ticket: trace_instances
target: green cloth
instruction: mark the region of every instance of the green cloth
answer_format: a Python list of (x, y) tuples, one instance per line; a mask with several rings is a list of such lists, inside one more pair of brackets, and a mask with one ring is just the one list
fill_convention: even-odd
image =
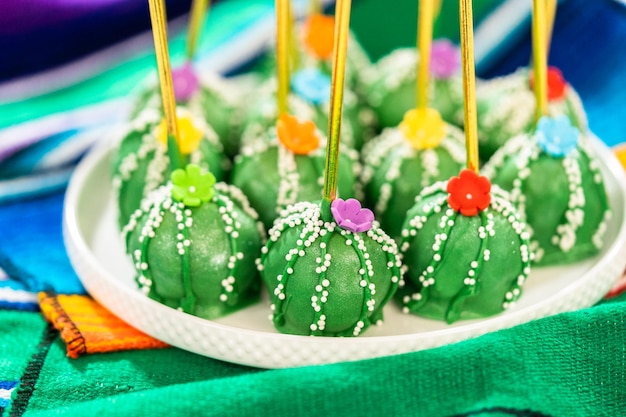
[[(24, 410), (6, 409), (6, 415), (42, 416), (57, 415), (90, 416), (105, 415), (128, 416), (284, 416), (321, 415), (336, 416), (619, 416), (626, 411), (626, 295), (615, 301), (575, 312), (553, 316), (463, 342), (430, 350), (363, 361), (283, 370), (261, 370), (225, 363), (173, 348), (159, 350), (87, 355), (74, 360), (64, 357), (65, 348), (57, 337), (53, 340), (32, 391), (15, 389), (11, 404), (24, 404), (24, 397), (31, 393)], [(33, 331), (45, 333), (38, 314), (0, 312), (0, 322), (13, 336), (0, 338), (3, 353), (20, 337), (29, 349), (9, 349), (8, 361), (0, 372), (0, 379), (17, 378), (16, 369), (24, 369), (25, 359), (32, 351)]]

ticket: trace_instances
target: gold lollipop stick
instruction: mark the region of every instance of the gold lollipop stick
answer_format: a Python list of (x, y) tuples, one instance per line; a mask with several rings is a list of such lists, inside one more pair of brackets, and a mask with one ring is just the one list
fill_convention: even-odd
[(300, 61), (299, 52), (298, 37), (296, 31), (295, 22), (296, 20), (293, 12), (293, 8), (290, 0), (287, 2), (288, 6), (288, 26), (289, 48), (289, 58), (290, 70), (293, 71), (297, 70), (299, 67), (299, 59)]
[(435, 9), (433, 0), (419, 0), (418, 21), (418, 32), (417, 43), (419, 54), (417, 69), (416, 98), (416, 107), (419, 109), (424, 109), (428, 107), (429, 86), (430, 72), (430, 63), (433, 29), (434, 11)]
[(323, 205), (329, 207), (331, 202), (336, 198), (340, 137), (345, 75), (346, 59), (349, 31), (351, 0), (338, 0), (336, 4), (335, 29), (332, 78), (331, 85), (331, 102), (329, 122), (329, 129), (324, 176)]
[(164, 0), (149, 0), (149, 4), (153, 35), (155, 46), (157, 65), (163, 106), (167, 127), (168, 136), (179, 138), (176, 114), (176, 106), (168, 48), (167, 37), (167, 22), (165, 10)]
[(551, 41), (556, 13), (558, 0), (546, 0), (546, 57), (547, 57), (550, 49)]
[(193, 0), (190, 17), (186, 51), (187, 59), (189, 62), (194, 58), (203, 22), (205, 21), (209, 8), (210, 4), (209, 0)]
[(276, 0), (275, 4), (277, 15), (277, 50), (276, 54), (277, 58), (277, 100), (278, 116), (287, 112), (287, 105), (289, 86), (289, 0)]
[(533, 55), (534, 77), (534, 90), (536, 102), (536, 122), (543, 116), (547, 114), (548, 105), (547, 82), (547, 35), (546, 12), (545, 1), (541, 0), (533, 0), (532, 30), (533, 40)]
[(309, 13), (310, 15), (322, 13), (323, 9), (322, 7), (321, 0), (310, 0), (309, 3)]
[(477, 124), (476, 97), (474, 51), (472, 1), (470, 0), (459, 0), (460, 27), (460, 35), (462, 59), (462, 67), (464, 98), (464, 121), (466, 142), (467, 160), (467, 167), (477, 173), (479, 168)]

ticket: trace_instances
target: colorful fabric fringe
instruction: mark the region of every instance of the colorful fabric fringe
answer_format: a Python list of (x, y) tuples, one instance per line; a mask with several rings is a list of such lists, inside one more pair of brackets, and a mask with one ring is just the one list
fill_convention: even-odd
[(39, 299), (41, 310), (44, 316), (60, 333), (62, 339), (67, 346), (67, 355), (72, 358), (76, 358), (84, 354), (143, 349), (164, 348), (168, 345), (141, 332), (130, 326), (101, 306), (90, 297), (77, 295), (58, 295), (43, 292), (39, 294)]

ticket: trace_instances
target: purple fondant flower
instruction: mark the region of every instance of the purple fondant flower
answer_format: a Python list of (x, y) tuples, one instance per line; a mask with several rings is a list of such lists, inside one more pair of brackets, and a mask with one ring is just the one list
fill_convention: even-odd
[(449, 78), (458, 72), (461, 62), (460, 51), (453, 43), (446, 39), (433, 41), (431, 48), (431, 59), (430, 66), (431, 72), (436, 78), (443, 79)]
[(330, 98), (331, 79), (328, 76), (319, 70), (314, 68), (310, 68), (298, 71), (291, 77), (291, 86), (294, 92), (307, 101), (314, 104), (322, 104), (328, 102)]
[(175, 97), (177, 101), (182, 101), (184, 102), (190, 100), (193, 95), (197, 92), (200, 86), (199, 80), (190, 62), (186, 62), (183, 66), (173, 69), (172, 74)]
[(361, 207), (361, 203), (355, 199), (349, 199), (345, 200), (337, 198), (331, 203), (331, 211), (334, 218), (339, 227), (355, 233), (364, 232), (371, 229), (374, 216), (373, 212), (369, 209)]
[(556, 117), (551, 117), (545, 116), (541, 118), (537, 124), (536, 136), (539, 146), (548, 154), (555, 157), (561, 157), (565, 156), (576, 149), (580, 135), (580, 131), (572, 125), (568, 117), (564, 115)]

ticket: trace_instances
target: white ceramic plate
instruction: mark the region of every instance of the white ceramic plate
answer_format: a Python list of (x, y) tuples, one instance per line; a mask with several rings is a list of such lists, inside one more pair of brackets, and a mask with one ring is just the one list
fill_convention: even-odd
[(126, 256), (116, 224), (116, 212), (111, 194), (109, 174), (111, 145), (97, 147), (83, 160), (73, 175), (66, 195), (64, 219), (65, 242), (72, 263), (85, 287), (91, 295), (123, 320), (148, 334), (177, 347), (221, 360), (258, 367), (277, 368), (355, 360), (416, 351), (452, 343), (554, 314), (590, 306), (600, 300), (622, 273), (626, 264), (626, 224), (624, 220), (626, 203), (626, 188), (623, 170), (609, 149), (595, 138), (593, 143), (601, 161), (611, 205), (614, 214), (610, 222), (604, 250), (596, 257), (570, 266), (535, 268), (524, 286), (524, 294), (514, 308), (493, 318), (457, 322), (452, 325), (403, 314), (394, 302), (385, 307), (385, 324), (371, 327), (359, 338), (336, 338), (295, 336), (276, 333), (269, 318), (269, 302), (264, 301), (222, 319), (213, 321), (201, 319), (159, 304), (140, 293), (133, 281), (134, 273), (130, 259)]

